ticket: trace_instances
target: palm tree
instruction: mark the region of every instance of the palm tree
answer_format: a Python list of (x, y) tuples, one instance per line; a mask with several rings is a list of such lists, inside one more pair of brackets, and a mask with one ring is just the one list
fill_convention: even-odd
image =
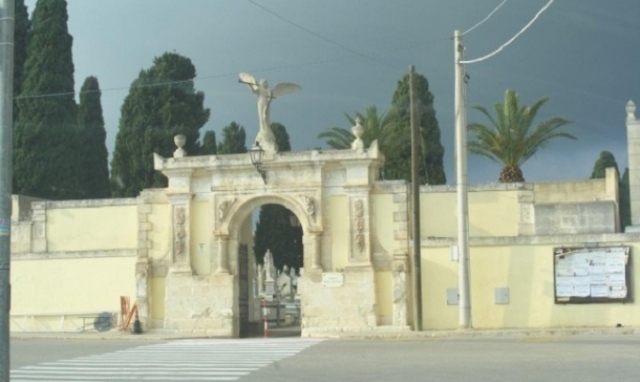
[[(392, 119), (390, 115), (384, 112), (378, 113), (376, 106), (369, 106), (366, 111), (366, 116), (356, 111), (355, 118), (344, 112), (346, 118), (352, 127), (356, 124), (356, 118), (360, 118), (364, 131), (362, 138), (365, 147), (369, 147), (373, 141), (378, 140), (378, 144), (381, 150), (385, 152), (384, 148), (387, 146), (391, 132)], [(348, 129), (341, 127), (330, 127), (317, 136), (318, 138), (327, 139), (326, 143), (331, 147), (335, 149), (347, 149), (351, 147), (351, 143), (356, 139), (352, 133), (350, 128)]]
[(475, 140), (468, 144), (469, 151), (474, 154), (484, 156), (503, 165), (499, 180), (504, 183), (513, 182), (525, 182), (520, 166), (535, 154), (538, 150), (546, 145), (552, 139), (562, 137), (576, 140), (575, 136), (559, 129), (572, 122), (562, 118), (556, 117), (548, 119), (532, 128), (532, 123), (539, 109), (547, 102), (548, 98), (541, 99), (531, 106), (520, 106), (518, 94), (509, 88), (505, 93), (504, 103), (494, 103), (496, 118), (492, 117), (486, 108), (474, 105), (474, 109), (478, 110), (490, 120), (492, 126), (474, 123), (468, 125), (469, 132), (475, 135)]

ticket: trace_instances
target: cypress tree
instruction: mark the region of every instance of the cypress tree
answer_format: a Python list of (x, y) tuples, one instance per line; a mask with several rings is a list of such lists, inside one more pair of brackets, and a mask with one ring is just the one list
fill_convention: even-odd
[(155, 59), (152, 67), (139, 73), (138, 77), (133, 83), (121, 109), (121, 114), (112, 163), (112, 194), (117, 197), (135, 197), (142, 189), (154, 187), (166, 187), (167, 182), (165, 177), (153, 169), (153, 152), (165, 157), (170, 157), (175, 149), (173, 137), (178, 134), (186, 135), (187, 141), (184, 149), (191, 155), (199, 153), (201, 148), (198, 142), (200, 129), (209, 120), (210, 110), (203, 107), (204, 94), (195, 90), (193, 80), (196, 76), (196, 70), (190, 59), (175, 53), (165, 53)]
[(270, 127), (275, 137), (278, 150), (282, 152), (291, 151), (291, 148), (289, 136), (286, 130), (285, 126), (277, 122), (273, 122)]
[(207, 131), (204, 136), (203, 139), (201, 154), (204, 155), (213, 155), (217, 154), (217, 149), (216, 136), (214, 131)]
[(615, 168), (617, 174), (620, 176), (617, 163), (614, 156), (611, 152), (607, 151), (602, 151), (593, 168), (592, 173), (590, 178), (592, 179), (605, 178), (606, 174), (606, 169), (611, 167)]
[(79, 143), (76, 148), (81, 154), (80, 171), (80, 188), (83, 193), (82, 197), (92, 199), (110, 197), (108, 161), (108, 153), (105, 142), (106, 134), (101, 103), (101, 94), (98, 79), (90, 75), (82, 85), (78, 110)]
[[(441, 143), (441, 134), (433, 105), (434, 95), (430, 92), (428, 81), (423, 75), (416, 73), (414, 77), (414, 92), (417, 110), (419, 117), (421, 157), (420, 164), (420, 182), (434, 185), (447, 183), (443, 163), (444, 149)], [(392, 160), (385, 166), (385, 179), (411, 179), (411, 153), (406, 148), (410, 141), (410, 102), (409, 75), (407, 74), (399, 81), (392, 99), (392, 107), (390, 117), (395, 130), (396, 144), (388, 146), (390, 153), (386, 156)]]
[(243, 127), (235, 122), (231, 122), (230, 124), (223, 128), (223, 141), (219, 143), (217, 150), (218, 154), (227, 154), (246, 153), (247, 149), (245, 144), (246, 140), (246, 133)]
[[(21, 94), (22, 84), (23, 80), (24, 66), (27, 54), (27, 37), (29, 33), (31, 24), (27, 7), (24, 2), (24, 0), (15, 0), (15, 13), (14, 36), (14, 95), (17, 96)], [(14, 121), (16, 120), (18, 108), (14, 106)]]
[(52, 199), (66, 199), (79, 197), (76, 164), (76, 106), (74, 98), (74, 68), (72, 58), (72, 38), (67, 29), (67, 4), (65, 0), (38, 0), (34, 11), (27, 44), (27, 57), (25, 63), (21, 94), (16, 100), (18, 115), (14, 130), (14, 158), (13, 177), (14, 193)]
[(632, 224), (631, 217), (630, 185), (629, 174), (628, 168), (626, 168), (620, 182), (619, 189), (619, 201), (620, 205), (619, 209), (620, 213), (621, 226), (623, 230)]

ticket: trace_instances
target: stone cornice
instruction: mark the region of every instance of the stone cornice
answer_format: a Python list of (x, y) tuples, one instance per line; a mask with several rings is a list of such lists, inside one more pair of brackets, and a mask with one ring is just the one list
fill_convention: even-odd
[(124, 249), (120, 250), (102, 250), (80, 251), (49, 252), (39, 253), (27, 253), (11, 254), (11, 261), (21, 261), (44, 260), (76, 259), (97, 258), (133, 257), (132, 258), (137, 257), (137, 249)]
[[(549, 235), (527, 236), (499, 237), (469, 237), (469, 244), (471, 247), (492, 246), (545, 245), (554, 244), (567, 244), (584, 245), (588, 243), (607, 245), (626, 244), (636, 242), (640, 243), (640, 233), (614, 233), (610, 234), (589, 234), (567, 235)], [(455, 238), (434, 238), (425, 238), (421, 240), (421, 247), (447, 247), (455, 244)]]

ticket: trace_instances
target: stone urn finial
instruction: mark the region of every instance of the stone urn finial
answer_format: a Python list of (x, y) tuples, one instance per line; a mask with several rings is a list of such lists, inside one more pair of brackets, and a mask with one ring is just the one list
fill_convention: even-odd
[(356, 125), (352, 127), (352, 131), (353, 135), (357, 138), (352, 142), (351, 148), (352, 146), (352, 150), (360, 151), (360, 152), (364, 151), (364, 144), (361, 138), (364, 132), (364, 129), (362, 125), (361, 126), (361, 121), (360, 117), (356, 117)]
[(183, 148), (186, 143), (186, 136), (181, 134), (178, 135), (174, 136), (174, 142), (177, 147), (173, 154), (174, 159), (175, 158), (181, 158), (186, 156), (186, 152)]
[(636, 107), (635, 103), (631, 100), (629, 100), (626, 106), (627, 118), (628, 121), (635, 121), (636, 119), (635, 113), (636, 109)]

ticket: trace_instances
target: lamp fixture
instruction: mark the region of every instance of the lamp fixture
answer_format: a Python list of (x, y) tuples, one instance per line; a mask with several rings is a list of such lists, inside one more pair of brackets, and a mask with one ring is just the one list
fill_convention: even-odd
[(251, 147), (250, 153), (251, 163), (253, 164), (257, 171), (261, 176), (266, 185), (266, 171), (262, 169), (264, 150), (260, 145), (257, 140), (252, 148)]

